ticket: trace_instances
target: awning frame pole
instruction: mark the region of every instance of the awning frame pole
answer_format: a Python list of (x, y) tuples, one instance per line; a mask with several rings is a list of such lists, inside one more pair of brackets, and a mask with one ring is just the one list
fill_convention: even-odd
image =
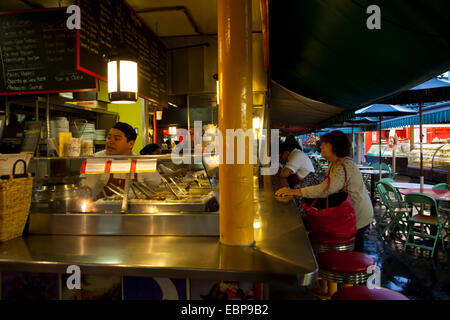
[(420, 127), (419, 131), (420, 131), (419, 135), (420, 147), (420, 188), (423, 189), (424, 183), (423, 161), (423, 148), (422, 144), (423, 140), (422, 121), (422, 96), (419, 92), (418, 101), (419, 99), (419, 123)]
[(379, 177), (380, 181), (382, 179), (382, 175), (381, 156), (381, 121), (382, 117), (380, 114), (379, 119)]

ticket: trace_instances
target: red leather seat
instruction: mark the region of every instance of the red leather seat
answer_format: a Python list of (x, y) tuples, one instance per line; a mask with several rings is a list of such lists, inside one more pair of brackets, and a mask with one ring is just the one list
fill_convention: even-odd
[(366, 273), (368, 267), (375, 264), (374, 259), (368, 255), (362, 253), (351, 251), (344, 251), (334, 250), (321, 253), (316, 256), (317, 261), (319, 265), (319, 269), (326, 270), (334, 273), (343, 274), (355, 274)]
[(328, 245), (338, 245), (347, 244), (355, 242), (355, 236), (353, 236), (349, 238), (338, 238), (327, 236), (326, 234), (318, 233), (311, 232), (309, 235), (310, 240), (312, 243), (316, 243)]
[(370, 289), (366, 286), (360, 285), (359, 286), (347, 287), (341, 289), (332, 296), (331, 300), (409, 300), (409, 298), (402, 294), (398, 292), (385, 288), (378, 288)]

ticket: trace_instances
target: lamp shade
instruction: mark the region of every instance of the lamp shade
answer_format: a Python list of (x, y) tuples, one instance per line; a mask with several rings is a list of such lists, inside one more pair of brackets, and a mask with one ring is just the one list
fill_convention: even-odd
[(169, 128), (169, 135), (176, 135), (177, 131), (177, 127), (176, 126), (172, 126), (170, 127)]
[(162, 116), (163, 112), (162, 110), (157, 110), (156, 113), (156, 120), (162, 120)]
[(253, 128), (255, 129), (259, 129), (260, 127), (260, 118), (258, 117), (254, 117), (253, 120)]
[(136, 61), (117, 58), (112, 58), (108, 63), (107, 70), (108, 68), (108, 97), (111, 102), (124, 104), (129, 103), (133, 103), (137, 101), (138, 81), (138, 65)]

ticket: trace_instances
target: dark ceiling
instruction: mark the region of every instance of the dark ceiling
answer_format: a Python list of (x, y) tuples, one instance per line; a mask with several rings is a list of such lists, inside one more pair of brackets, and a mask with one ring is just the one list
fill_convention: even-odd
[[(323, 1), (273, 1), (269, 2), (270, 56), (270, 67), (272, 79), (284, 87), (301, 95), (324, 103), (349, 110), (354, 110), (405, 90), (450, 69), (450, 41), (449, 24), (450, 1), (446, 0), (391, 1), (357, 0)], [(365, 12), (370, 5), (378, 5), (381, 11), (381, 29), (369, 30), (365, 24), (370, 15)]]
[[(273, 82), (271, 98), (272, 102), (271, 116), (273, 128), (306, 128), (316, 126), (331, 118), (392, 96), (450, 69), (450, 41), (449, 24), (450, 0), (438, 0), (395, 1), (389, 0), (350, 0), (328, 1), (320, 0), (252, 0), (253, 10), (253, 32), (261, 32), (260, 4), (269, 1), (269, 27), (270, 69)], [(127, 0), (130, 4), (151, 27), (163, 38), (178, 36), (214, 35), (217, 31), (217, 5), (215, 0)], [(76, 2), (73, 0), (0, 0), (0, 10), (13, 10), (46, 7), (66, 6)], [(366, 12), (368, 5), (378, 5), (381, 11), (381, 30), (370, 30), (365, 26), (369, 16)]]

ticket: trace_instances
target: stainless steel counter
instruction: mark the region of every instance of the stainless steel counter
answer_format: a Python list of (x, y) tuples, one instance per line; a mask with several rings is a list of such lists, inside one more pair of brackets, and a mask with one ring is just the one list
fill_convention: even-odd
[(259, 281), (268, 283), (275, 282), (289, 283), (304, 286), (314, 283), (318, 269), (305, 229), (293, 201), (279, 202), (274, 197), (274, 190), (278, 184), (275, 178), (266, 177), (264, 185), (259, 187), (256, 180), (254, 191), (255, 219), (255, 245), (251, 247), (233, 247), (220, 244), (217, 236), (105, 236), (31, 235), (0, 243), (0, 270), (32, 272), (65, 273), (68, 265), (79, 265), (82, 273), (100, 274), (115, 274), (136, 276)]

